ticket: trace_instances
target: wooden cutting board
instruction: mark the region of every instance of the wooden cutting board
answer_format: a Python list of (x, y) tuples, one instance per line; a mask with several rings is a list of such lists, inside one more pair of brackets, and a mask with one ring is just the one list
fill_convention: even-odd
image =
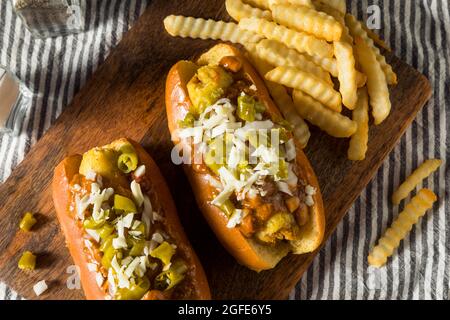
[[(37, 281), (45, 279), (51, 287), (40, 299), (82, 299), (82, 290), (69, 290), (66, 284), (71, 274), (66, 271), (72, 262), (56, 219), (52, 203), (50, 185), (54, 167), (65, 157), (74, 153), (81, 153), (95, 146), (102, 145), (124, 136), (140, 141), (156, 161), (167, 180), (187, 233), (205, 268), (214, 299), (285, 299), (307, 269), (316, 254), (289, 257), (283, 260), (276, 269), (258, 274), (241, 267), (223, 249), (207, 226), (196, 206), (193, 194), (181, 168), (172, 164), (169, 157), (172, 145), (166, 123), (164, 100), (165, 77), (170, 67), (180, 59), (188, 59), (210, 47), (214, 42), (169, 37), (162, 28), (165, 15), (179, 14), (218, 19), (229, 19), (224, 8), (223, 0), (205, 1), (198, 0), (182, 1), (153, 0), (139, 21), (90, 80), (43, 138), (37, 143), (0, 189), (0, 278), (27, 299), (37, 298), (31, 289)], [(326, 207), (327, 223), (326, 238), (330, 236), (356, 199), (372, 178), (412, 121), (430, 97), (431, 89), (428, 80), (415, 70), (393, 56), (387, 55), (399, 77), (399, 85), (391, 90), (393, 113), (383, 125), (371, 128), (369, 150), (366, 161), (354, 163), (346, 159), (348, 141), (334, 139), (314, 129), (307, 152), (320, 181)], [(18, 260), (25, 249), (39, 254), (37, 270), (29, 274), (16, 268)], [(33, 233), (18, 232), (18, 223), (26, 210), (38, 213), (38, 225)]]

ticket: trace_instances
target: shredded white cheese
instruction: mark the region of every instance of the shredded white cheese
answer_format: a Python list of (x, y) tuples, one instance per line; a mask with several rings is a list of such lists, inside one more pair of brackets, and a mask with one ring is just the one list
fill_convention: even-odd
[(134, 176), (138, 178), (139, 178), (145, 175), (146, 169), (145, 165), (142, 165), (138, 167), (134, 172)]
[(208, 130), (211, 130), (225, 121), (226, 121), (226, 116), (222, 115), (219, 114), (219, 115), (212, 116), (212, 117), (204, 121), (203, 125), (203, 129), (204, 128)]
[(309, 195), (307, 195), (305, 200), (305, 204), (309, 207), (310, 207), (314, 206), (315, 202), (314, 201), (313, 196)]
[(232, 229), (234, 228), (242, 222), (243, 216), (243, 211), (244, 210), (236, 209), (230, 218), (227, 224), (227, 228)]
[(293, 196), (292, 192), (289, 187), (289, 186), (286, 182), (278, 181), (276, 183), (278, 187), (278, 189), (282, 192), (287, 194), (291, 196)]
[(96, 282), (99, 287), (102, 287), (103, 284), (105, 279), (104, 279), (103, 275), (99, 272), (97, 272), (96, 275)]
[(141, 231), (128, 231), (128, 234), (135, 237), (138, 237), (143, 234), (142, 233)]
[(124, 228), (129, 228), (127, 229), (131, 228), (133, 220), (134, 214), (135, 213), (131, 213), (127, 214), (125, 217), (124, 216), (122, 220)]
[(85, 219), (84, 218), (84, 214), (90, 203), (89, 201), (90, 197), (87, 195), (86, 195), (80, 199), (78, 195), (76, 195), (75, 200), (76, 205), (77, 217), (81, 220)]
[(152, 215), (153, 217), (153, 221), (162, 221), (164, 220), (162, 215), (161, 215), (157, 213), (159, 212), (153, 211)]
[(317, 193), (317, 189), (314, 187), (310, 185), (308, 185), (305, 187), (305, 191), (307, 195), (309, 195), (313, 196)]
[(129, 256), (125, 258), (121, 261), (121, 266), (124, 267), (125, 267), (134, 260), (133, 259), (131, 256)]
[(123, 220), (121, 219), (120, 218), (117, 222), (116, 227), (117, 232), (118, 230), (118, 236), (121, 237), (125, 237), (125, 229), (123, 224)]
[(293, 170), (293, 166), (292, 164), (288, 164), (288, 177), (286, 181), (290, 187), (296, 187), (298, 183), (298, 178), (295, 174)]
[(164, 239), (162, 235), (160, 233), (156, 232), (152, 235), (152, 240), (160, 244), (164, 241)]
[(45, 292), (48, 288), (48, 285), (47, 285), (45, 280), (41, 280), (43, 281), (40, 281), (33, 286), (33, 289), (36, 295), (39, 296)]
[(169, 270), (172, 264), (170, 261), (168, 264), (163, 267), (162, 271), (166, 271)]
[(94, 181), (96, 181), (96, 178), (97, 174), (93, 171), (91, 170), (87, 172), (86, 176), (85, 176), (87, 180)]
[(153, 221), (152, 206), (150, 199), (149, 200), (148, 196), (144, 196), (144, 206), (142, 216), (142, 220), (145, 225), (145, 236), (148, 237), (149, 235), (150, 230), (151, 226), (151, 222)]
[(293, 139), (288, 140), (285, 145), (286, 153), (286, 160), (289, 162), (295, 160), (297, 155), (296, 152), (296, 148), (295, 143)]
[(135, 270), (135, 273), (140, 277), (144, 276), (147, 270), (147, 266), (146, 268), (147, 262), (148, 260), (146, 256), (142, 256), (140, 257), (139, 258), (139, 264)]
[(108, 290), (110, 295), (113, 296), (115, 295), (116, 289), (116, 285), (115, 280), (112, 269), (110, 268), (108, 271), (108, 278), (107, 276), (108, 284)]
[(279, 161), (279, 157), (275, 149), (275, 148), (268, 147), (263, 145), (261, 145), (253, 152), (251, 156), (257, 158), (261, 158), (262, 161), (266, 164), (271, 164), (278, 163)]
[(132, 276), (135, 270), (139, 265), (140, 263), (140, 258), (138, 257), (136, 257), (128, 266), (125, 271), (124, 273), (129, 279)]
[(148, 242), (148, 245), (146, 249), (146, 255), (147, 257), (150, 253), (151, 252), (160, 244), (154, 240), (152, 240)]
[(112, 240), (112, 245), (114, 249), (122, 249), (122, 248), (126, 249), (128, 246), (125, 238), (123, 237), (117, 237)]
[(222, 191), (211, 203), (216, 206), (222, 206), (229, 198), (233, 193), (234, 192), (234, 188), (228, 187)]
[(129, 288), (130, 284), (129, 280), (124, 274), (119, 264), (118, 263), (117, 258), (118, 257), (114, 256), (111, 262), (111, 266), (116, 273), (118, 280), (118, 287), (121, 288)]
[(141, 221), (137, 220), (136, 219), (133, 223), (132, 228), (132, 230), (136, 230), (141, 224)]
[(92, 246), (92, 242), (90, 240), (86, 239), (84, 240), (84, 244), (87, 248), (91, 248)]
[(131, 183), (130, 187), (135, 201), (137, 203), (138, 207), (141, 207), (144, 201), (144, 196), (141, 189), (140, 185), (134, 180)]
[(238, 150), (235, 146), (233, 146), (230, 151), (228, 161), (228, 166), (232, 169), (236, 169), (239, 163), (243, 160), (245, 156), (245, 152), (242, 152)]
[(99, 233), (95, 230), (91, 229), (85, 229), (86, 233), (90, 236), (98, 243), (100, 242), (100, 237)]
[(102, 219), (104, 214), (102, 210), (101, 209), (104, 202), (108, 201), (110, 197), (114, 194), (114, 189), (110, 188), (104, 189), (100, 191), (100, 187), (96, 184), (92, 184), (92, 186), (96, 185), (96, 187), (95, 188), (91, 190), (90, 200), (90, 204), (93, 204), (93, 207), (92, 216), (96, 222)]
[(219, 125), (211, 130), (211, 138), (215, 138), (225, 133), (230, 130), (235, 130), (242, 127), (242, 124), (240, 123), (233, 123), (227, 122)]
[(239, 181), (231, 171), (224, 167), (221, 167), (218, 172), (221, 180), (223, 184), (224, 184), (226, 189), (231, 188), (235, 190), (240, 190), (244, 187), (245, 183)]

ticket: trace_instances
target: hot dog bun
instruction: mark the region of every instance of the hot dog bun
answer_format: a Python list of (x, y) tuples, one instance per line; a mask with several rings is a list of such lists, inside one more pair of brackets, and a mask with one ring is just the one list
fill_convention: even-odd
[[(95, 273), (88, 271), (89, 258), (84, 251), (85, 249), (82, 230), (78, 223), (69, 213), (69, 185), (74, 175), (78, 173), (82, 159), (82, 155), (75, 155), (65, 159), (55, 168), (52, 187), (53, 197), (56, 213), (66, 240), (66, 243), (74, 262), (79, 268), (81, 282), (86, 298), (90, 300), (104, 300), (107, 294), (96, 284)], [(190, 266), (188, 275), (184, 281), (189, 281), (193, 290), (188, 298), (193, 299), (211, 299), (209, 286), (203, 269), (185, 234), (178, 217), (177, 212), (168, 188), (156, 164), (146, 151), (137, 143), (128, 139), (135, 149), (139, 159), (140, 163), (145, 165), (147, 178), (153, 185), (157, 186), (158, 194), (158, 204), (162, 209), (164, 213), (164, 223), (166, 230), (174, 240), (187, 263)], [(149, 291), (143, 298), (149, 300), (162, 299), (161, 293), (157, 294), (153, 291)]]
[[(260, 271), (274, 268), (282, 258), (292, 251), (296, 254), (308, 253), (317, 249), (323, 240), (325, 223), (323, 204), (318, 181), (310, 163), (301, 148), (297, 147), (297, 158), (299, 178), (319, 190), (314, 197), (315, 205), (310, 208), (310, 218), (308, 223), (300, 229), (304, 238), (291, 244), (283, 243), (273, 247), (261, 244), (254, 240), (244, 237), (240, 231), (236, 228), (231, 229), (227, 228), (228, 218), (221, 210), (210, 204), (209, 192), (211, 188), (208, 183), (210, 174), (195, 171), (189, 166), (185, 166), (185, 170), (193, 189), (198, 204), (204, 216), (222, 244), (236, 259), (240, 263), (255, 271)], [(281, 113), (272, 100), (261, 78), (249, 62), (237, 48), (226, 44), (218, 44), (200, 57), (196, 63), (181, 61), (172, 67), (168, 75), (166, 86), (166, 107), (169, 129), (172, 134), (179, 128), (179, 121), (183, 120), (190, 109), (192, 104), (190, 100), (187, 88), (187, 83), (195, 74), (199, 65), (216, 65), (225, 57), (235, 57), (242, 63), (242, 67), (247, 76), (258, 89), (258, 97), (265, 105), (268, 112), (273, 120), (282, 119)], [(181, 142), (173, 138), (175, 145)]]

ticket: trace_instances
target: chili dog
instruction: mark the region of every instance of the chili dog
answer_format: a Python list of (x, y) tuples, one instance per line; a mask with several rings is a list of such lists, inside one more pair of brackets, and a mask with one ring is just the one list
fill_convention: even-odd
[(130, 140), (122, 139), (103, 147), (95, 148), (82, 155), (71, 156), (65, 159), (56, 167), (52, 186), (55, 209), (71, 255), (79, 271), (81, 282), (86, 298), (91, 300), (116, 299), (136, 300), (187, 299), (210, 299), (210, 292), (203, 269), (186, 236), (178, 218), (174, 204), (165, 182), (155, 163), (140, 145)]
[(243, 265), (257, 272), (273, 268), (290, 252), (297, 254), (309, 253), (317, 249), (323, 240), (325, 224), (323, 204), (318, 181), (308, 159), (293, 138), (291, 129), (272, 100), (261, 78), (239, 50), (229, 45), (219, 44), (201, 56), (196, 62), (180, 61), (169, 72), (166, 84), (166, 110), (172, 139), (184, 159), (187, 153), (192, 163), (184, 167), (193, 189), (198, 205), (207, 221), (225, 248)]

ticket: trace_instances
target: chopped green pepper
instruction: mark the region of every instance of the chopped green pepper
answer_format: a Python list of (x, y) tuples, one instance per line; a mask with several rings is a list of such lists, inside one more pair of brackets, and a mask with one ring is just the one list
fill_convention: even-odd
[(95, 230), (101, 228), (106, 222), (105, 218), (98, 221), (96, 221), (92, 218), (94, 217), (91, 217), (85, 220), (84, 219), (83, 225), (85, 229), (93, 229)]
[(100, 251), (104, 252), (110, 247), (112, 247), (112, 240), (117, 237), (115, 235), (111, 235), (103, 239), (102, 243), (99, 249), (100, 249)]
[(289, 134), (287, 129), (283, 127), (278, 127), (280, 128), (272, 129), (272, 136), (274, 136), (274, 132), (276, 131), (278, 132), (279, 142), (287, 142), (289, 139)]
[(146, 225), (142, 220), (136, 228), (135, 231), (138, 231), (142, 233), (140, 234), (143, 234), (144, 236), (146, 228)]
[(197, 74), (188, 82), (187, 87), (190, 99), (192, 102), (194, 110), (190, 110), (196, 115), (201, 114), (207, 107), (212, 105), (220, 99), (224, 94), (226, 90), (233, 82), (233, 77), (220, 66), (205, 66), (198, 69)]
[(113, 232), (115, 228), (114, 227), (114, 226), (108, 223), (105, 223), (98, 231), (100, 238), (103, 240), (107, 239)]
[(256, 101), (255, 106), (255, 111), (258, 113), (264, 113), (266, 110), (266, 108), (264, 104), (258, 101)]
[(214, 139), (210, 142), (208, 146), (208, 150), (205, 155), (204, 161), (208, 168), (215, 173), (218, 174), (219, 169), (224, 165), (226, 161), (225, 150), (226, 150), (225, 146), (225, 142), (221, 137)]
[(189, 128), (194, 127), (195, 120), (195, 116), (190, 112), (188, 113), (187, 113), (184, 119), (184, 120), (179, 121), (179, 126), (182, 128)]
[(291, 132), (293, 131), (293, 127), (291, 123), (284, 119), (281, 120), (276, 123), (278, 124), (288, 131)]
[(20, 222), (20, 229), (24, 231), (29, 232), (34, 225), (35, 225), (37, 221), (34, 217), (34, 216), (31, 212), (27, 212), (24, 216)]
[(155, 285), (156, 289), (161, 290), (168, 290), (172, 288), (178, 284), (184, 279), (187, 268), (186, 264), (180, 260), (176, 260), (168, 270), (161, 273), (155, 278)]
[(172, 245), (165, 241), (161, 244), (150, 253), (151, 256), (160, 260), (161, 260), (164, 265), (168, 265), (169, 264), (172, 257), (175, 253), (175, 249)]
[(204, 161), (206, 165), (210, 170), (216, 174), (218, 174), (219, 170), (222, 166), (223, 165), (219, 164), (218, 163), (216, 160), (215, 152), (213, 149), (209, 149), (207, 153), (205, 155)]
[(111, 241), (111, 245), (107, 247), (104, 249), (104, 253), (101, 261), (103, 268), (104, 266), (107, 270), (108, 269), (111, 267), (111, 262), (114, 257), (119, 251), (119, 250), (114, 249), (114, 247), (112, 245), (112, 238)]
[(235, 207), (233, 203), (229, 200), (226, 200), (224, 204), (219, 207), (220, 208), (222, 212), (224, 212), (227, 217), (231, 217), (231, 216), (234, 212), (235, 211)]
[(36, 261), (36, 256), (32, 253), (29, 251), (25, 251), (20, 259), (18, 263), (18, 267), (23, 270), (33, 270), (35, 269)]
[(121, 154), (118, 159), (118, 166), (121, 171), (127, 174), (135, 170), (136, 170), (138, 163), (138, 157), (136, 151), (132, 145), (130, 144), (132, 143), (126, 143), (121, 146), (119, 151)]
[(278, 164), (278, 171), (276, 175), (275, 174), (275, 179), (280, 180), (284, 180), (288, 178), (288, 167), (286, 162), (284, 159), (280, 158)]
[(246, 95), (242, 95), (238, 97), (237, 102), (237, 114), (240, 119), (251, 122), (255, 121), (256, 111), (255, 106), (256, 102), (255, 100), (252, 96)]
[(130, 288), (122, 288), (118, 289), (116, 294), (115, 297), (116, 300), (140, 300), (147, 292), (150, 288), (150, 283), (149, 279), (145, 276), (141, 278), (139, 278), (136, 282), (136, 283), (131, 285)]
[(116, 194), (114, 196), (114, 207), (115, 209), (123, 211), (125, 213), (137, 213), (137, 211), (135, 203), (130, 199), (126, 197)]
[(131, 249), (129, 254), (134, 257), (142, 255), (142, 253), (145, 247), (146, 243), (144, 239), (138, 239), (130, 238), (129, 242), (130, 240)]

